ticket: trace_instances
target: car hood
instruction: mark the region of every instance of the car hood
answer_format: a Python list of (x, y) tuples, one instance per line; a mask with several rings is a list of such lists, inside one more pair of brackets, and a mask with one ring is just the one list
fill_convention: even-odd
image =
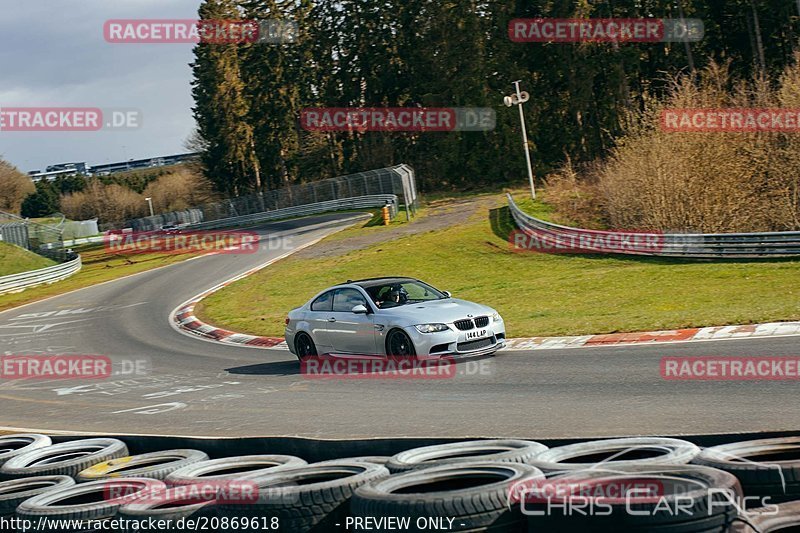
[(452, 298), (409, 304), (404, 306), (382, 310), (380, 314), (384, 314), (403, 320), (407, 320), (409, 325), (427, 323), (449, 323), (466, 318), (470, 315), (474, 317), (483, 316), (490, 316), (495, 312), (492, 308), (469, 301)]

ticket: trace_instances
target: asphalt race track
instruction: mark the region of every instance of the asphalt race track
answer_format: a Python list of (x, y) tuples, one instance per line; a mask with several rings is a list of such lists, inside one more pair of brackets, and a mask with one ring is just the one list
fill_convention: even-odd
[[(180, 334), (167, 321), (175, 306), (216, 284), (285, 252), (264, 250), (252, 255), (214, 255), (191, 260), (0, 313), (0, 354), (101, 354), (115, 361), (145, 359), (153, 365), (146, 376), (116, 376), (105, 381), (5, 381), (0, 384), (0, 424), (13, 427), (97, 433), (125, 433), (206, 436), (301, 436), (313, 438), (407, 437), (507, 437), (546, 438), (649, 434), (662, 435), (792, 430), (800, 425), (796, 382), (667, 382), (659, 376), (660, 357), (671, 355), (798, 355), (799, 337), (527, 352), (500, 352), (496, 357), (461, 363), (453, 380), (308, 380), (301, 375), (298, 361), (287, 351), (221, 345)], [(325, 215), (302, 220), (275, 223), (255, 229), (264, 236), (285, 231), (298, 246), (325, 235), (331, 228), (304, 230), (305, 226), (343, 218), (349, 215)], [(322, 287), (297, 287), (307, 296)]]

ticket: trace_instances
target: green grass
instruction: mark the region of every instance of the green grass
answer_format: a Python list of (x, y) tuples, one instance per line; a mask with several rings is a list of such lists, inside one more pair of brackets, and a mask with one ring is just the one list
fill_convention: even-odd
[[(122, 277), (179, 262), (200, 254), (192, 253), (171, 255), (157, 254), (116, 255), (107, 253), (103, 244), (92, 244), (72, 248), (81, 254), (83, 267), (80, 272), (71, 277), (53, 284), (30, 288), (20, 293), (0, 295), (0, 311)], [(343, 230), (344, 236), (353, 235), (365, 230), (373, 231), (385, 231), (403, 222), (405, 214), (401, 214), (388, 226), (383, 226), (380, 210), (371, 211), (373, 218), (354, 228)], [(12, 246), (0, 242), (0, 275), (12, 274), (3, 270), (9, 265), (14, 265), (14, 261), (5, 259), (3, 246)], [(41, 266), (49, 266), (55, 263), (29, 252), (32, 257), (46, 262)], [(354, 210), (353, 213), (361, 213), (365, 210)], [(23, 268), (19, 271), (29, 270), (33, 268)], [(338, 238), (339, 234), (335, 234), (331, 238)], [(262, 225), (262, 221), (252, 226)], [(419, 214), (424, 215), (424, 208)], [(21, 248), (12, 247), (24, 252)]]
[[(198, 314), (208, 322), (242, 332), (265, 335), (282, 335), (285, 312), (303, 303), (316, 292), (343, 280), (392, 274), (418, 277), (457, 297), (477, 301), (497, 308), (506, 320), (510, 337), (623, 332), (800, 319), (800, 261), (742, 262), (709, 263), (647, 258), (620, 258), (601, 256), (570, 256), (512, 252), (505, 237), (511, 226), (504, 197), (497, 195), (497, 207), (488, 219), (484, 213), (471, 219), (467, 224), (384, 242), (341, 256), (319, 260), (287, 258), (212, 295), (199, 306)], [(547, 206), (531, 203), (525, 207), (535, 214), (547, 214)], [(367, 227), (349, 230), (351, 235), (380, 229)]]
[(4, 242), (0, 242), (0, 276), (15, 274), (47, 267), (56, 264), (51, 260), (20, 247)]
[[(42, 299), (129, 275), (181, 261), (198, 254), (185, 254), (167, 255), (159, 253), (135, 255), (118, 255), (107, 253), (103, 244), (98, 244), (74, 249), (81, 254), (83, 267), (80, 272), (66, 279), (53, 284), (34, 287), (21, 292), (12, 294), (0, 295), (0, 311)], [(2, 248), (0, 248), (0, 268), (6, 264), (2, 256)]]

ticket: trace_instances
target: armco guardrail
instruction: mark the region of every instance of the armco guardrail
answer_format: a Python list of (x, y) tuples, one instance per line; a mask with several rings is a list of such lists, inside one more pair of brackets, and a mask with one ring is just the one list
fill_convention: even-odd
[[(124, 226), (138, 232), (158, 230), (161, 226), (169, 224), (182, 225), (191, 225), (229, 218), (259, 214), (265, 212), (337, 200), (377, 195), (395, 195), (404, 207), (409, 218), (416, 213), (419, 201), (416, 190), (415, 175), (413, 170), (410, 166), (402, 164), (386, 168), (366, 171), (354, 174), (287, 186), (283, 188), (248, 194), (223, 200), (195, 206), (189, 209), (158, 214), (153, 216), (125, 221)], [(99, 229), (117, 229), (119, 228), (102, 227)]]
[[(555, 224), (538, 219), (521, 211), (509, 193), (508, 201), (511, 214), (518, 227), (533, 239), (563, 244), (567, 248), (572, 245), (582, 253), (616, 253), (634, 255), (706, 259), (735, 258), (768, 258), (800, 256), (800, 232), (727, 233), (713, 234), (666, 234), (626, 231), (618, 232), (581, 229)], [(553, 251), (554, 246), (544, 246)]]
[(82, 265), (80, 256), (64, 263), (41, 269), (0, 277), (0, 294), (20, 291), (30, 287), (43, 284), (47, 284), (62, 280), (74, 274), (80, 270)]
[(382, 207), (389, 205), (391, 218), (396, 217), (398, 206), (398, 197), (394, 195), (372, 195), (327, 201), (280, 209), (242, 216), (234, 217), (187, 225), (187, 229), (211, 229), (226, 228), (252, 224), (275, 220), (312, 215), (327, 212), (354, 209)]

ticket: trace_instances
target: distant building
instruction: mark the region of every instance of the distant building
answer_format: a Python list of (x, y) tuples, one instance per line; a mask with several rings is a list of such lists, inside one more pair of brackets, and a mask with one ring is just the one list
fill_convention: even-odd
[(201, 153), (184, 153), (145, 159), (131, 160), (124, 162), (111, 163), (93, 166), (89, 166), (84, 162), (64, 163), (47, 166), (44, 173), (38, 170), (27, 173), (34, 182), (44, 179), (53, 179), (59, 176), (66, 176), (79, 174), (87, 176), (103, 176), (126, 171), (167, 166), (186, 162), (199, 160)]
[(88, 172), (88, 167), (86, 162), (76, 162), (74, 163), (64, 163), (53, 165), (46, 167), (46, 172), (50, 172), (70, 170), (77, 174), (82, 174), (86, 175)]

